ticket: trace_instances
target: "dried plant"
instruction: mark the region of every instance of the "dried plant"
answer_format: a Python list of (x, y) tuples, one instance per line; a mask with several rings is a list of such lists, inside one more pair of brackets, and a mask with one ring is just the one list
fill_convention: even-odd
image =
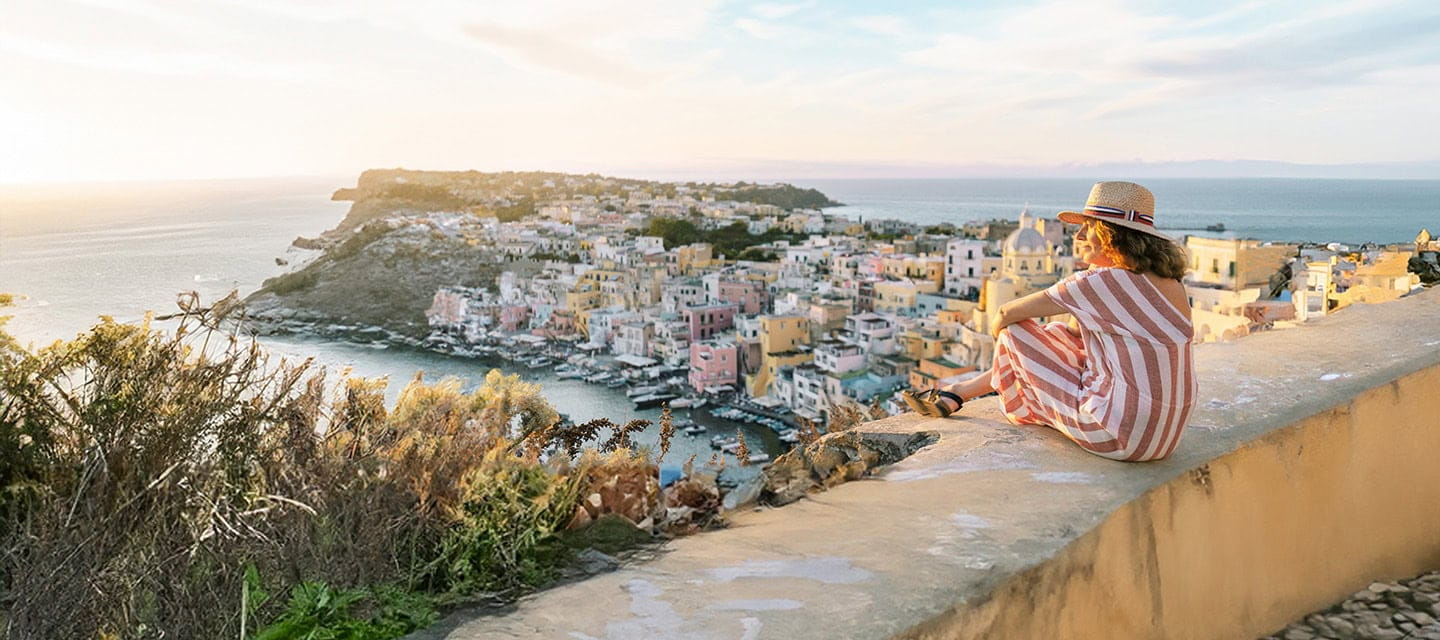
[(659, 459), (663, 460), (664, 457), (668, 452), (671, 440), (675, 432), (672, 415), (668, 403), (663, 403), (660, 419), (659, 450)]
[(798, 419), (799, 428), (798, 433), (798, 443), (802, 446), (807, 445), (819, 439), (820, 433), (814, 421), (804, 417)]
[(748, 466), (750, 452), (745, 438), (743, 432), (737, 429), (736, 433), (738, 445), (735, 452), (738, 461), (741, 466)]

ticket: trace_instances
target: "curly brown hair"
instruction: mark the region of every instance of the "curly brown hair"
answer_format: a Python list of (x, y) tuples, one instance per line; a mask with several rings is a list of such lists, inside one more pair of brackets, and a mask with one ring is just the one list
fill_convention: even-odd
[(1184, 249), (1174, 242), (1157, 236), (1115, 225), (1102, 220), (1088, 219), (1085, 223), (1089, 228), (1089, 236), (1100, 251), (1112, 260), (1116, 266), (1137, 273), (1153, 273), (1165, 278), (1181, 280), (1187, 271), (1187, 259)]

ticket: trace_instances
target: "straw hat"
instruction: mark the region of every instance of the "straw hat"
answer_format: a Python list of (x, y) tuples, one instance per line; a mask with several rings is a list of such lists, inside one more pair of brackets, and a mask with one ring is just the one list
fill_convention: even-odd
[(1080, 224), (1087, 218), (1099, 220), (1175, 242), (1173, 238), (1156, 230), (1154, 220), (1154, 195), (1143, 186), (1131, 182), (1112, 181), (1095, 183), (1082, 211), (1062, 211), (1057, 216), (1065, 223)]

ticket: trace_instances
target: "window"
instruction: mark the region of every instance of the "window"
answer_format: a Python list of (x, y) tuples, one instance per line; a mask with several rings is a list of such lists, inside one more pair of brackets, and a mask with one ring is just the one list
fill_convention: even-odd
[(1217, 274), (1219, 273), (1218, 262), (1219, 264), (1218, 258), (1214, 258), (1216, 259), (1212, 259), (1212, 265), (1211, 272)]
[(1228, 276), (1232, 278), (1236, 276), (1236, 263), (1230, 260), (1228, 268)]

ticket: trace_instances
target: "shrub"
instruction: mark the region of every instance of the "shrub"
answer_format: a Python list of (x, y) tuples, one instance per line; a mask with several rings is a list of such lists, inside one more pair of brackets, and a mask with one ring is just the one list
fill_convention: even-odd
[[(465, 394), (455, 379), (426, 385), (417, 375), (387, 407), (384, 381), (345, 377), (332, 385), (309, 362), (273, 361), (258, 345), (220, 327), (237, 307), (233, 295), (207, 310), (186, 296), (173, 332), (105, 320), (78, 339), (29, 352), (0, 330), (0, 578), (7, 638), (106, 637), (239, 637), (243, 630), (267, 638), (393, 638), (432, 621), (436, 608), (478, 589), (513, 595), (549, 581), (570, 555), (560, 533), (602, 515), (623, 517), (647, 536), (672, 505), (689, 531), (714, 521), (719, 509), (713, 478), (686, 478), (683, 491), (660, 494), (657, 467), (644, 452), (631, 450), (630, 434), (649, 425), (641, 420), (617, 426), (604, 419), (565, 429), (536, 386), (492, 370), (475, 390)], [(543, 465), (540, 452), (572, 447), (576, 457), (560, 453)], [(582, 449), (608, 432), (599, 452)], [(665, 413), (662, 437), (674, 433)]]

